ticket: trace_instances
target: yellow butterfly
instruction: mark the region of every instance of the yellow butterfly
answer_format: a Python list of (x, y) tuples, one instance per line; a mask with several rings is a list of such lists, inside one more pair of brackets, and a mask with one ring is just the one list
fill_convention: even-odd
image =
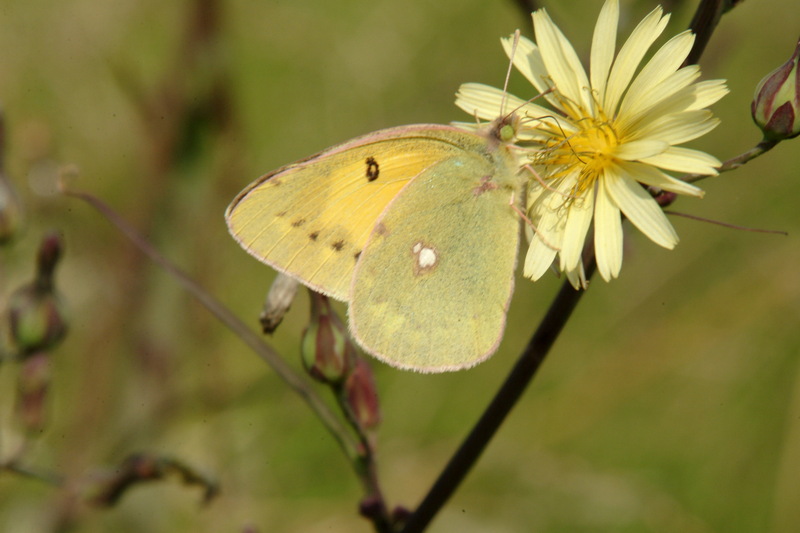
[(225, 211), (229, 232), (249, 254), (315, 290), (348, 303), (351, 334), (367, 352), (395, 367), (425, 372), (451, 371), (473, 366), (492, 355), (499, 345), (513, 288), (521, 219), (517, 212), (526, 179), (519, 175), (512, 143), (518, 119), (512, 113), (472, 132), (451, 126), (422, 124), (385, 129), (359, 137), (264, 175), (241, 192)]

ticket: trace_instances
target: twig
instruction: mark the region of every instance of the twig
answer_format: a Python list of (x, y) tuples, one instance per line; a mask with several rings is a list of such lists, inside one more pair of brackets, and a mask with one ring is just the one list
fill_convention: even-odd
[[(739, 155), (729, 159), (716, 169), (720, 173), (737, 169), (751, 160), (762, 155), (776, 146), (781, 141), (773, 140), (765, 140), (760, 142), (753, 148)], [(714, 177), (713, 175), (708, 175), (690, 174), (679, 178), (684, 181), (691, 183), (704, 179)]]
[[(576, 306), (584, 291), (574, 289), (569, 282), (565, 281), (545, 316), (520, 357), (493, 399), (476, 424), (451, 459), (421, 503), (405, 524), (402, 533), (417, 533), (423, 531), (447, 501), (469, 472), (532, 380)], [(591, 258), (586, 265), (586, 279), (590, 279), (595, 270), (594, 254), (592, 249)]]
[(16, 460), (0, 464), (0, 471), (4, 470), (24, 477), (38, 480), (42, 482), (59, 488), (65, 484), (65, 479), (60, 475), (53, 472), (43, 470), (28, 466), (24, 466)]
[(97, 198), (87, 193), (69, 190), (63, 190), (64, 194), (83, 200), (99, 212), (118, 229), (142, 252), (171, 275), (185, 290), (191, 294), (211, 313), (234, 333), (263, 360), (269, 365), (276, 374), (306, 402), (339, 444), (354, 466), (358, 456), (358, 445), (348, 430), (307, 381), (298, 374), (258, 335), (209, 293), (163, 256), (123, 219), (107, 205)]

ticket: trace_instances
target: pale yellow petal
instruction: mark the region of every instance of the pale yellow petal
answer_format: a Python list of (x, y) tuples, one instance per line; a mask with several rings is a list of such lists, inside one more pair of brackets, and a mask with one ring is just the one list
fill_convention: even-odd
[(668, 149), (670, 145), (664, 141), (653, 139), (643, 140), (628, 142), (618, 146), (614, 149), (613, 156), (618, 159), (629, 161), (633, 161), (655, 156), (662, 153)]
[(631, 134), (627, 139), (658, 139), (673, 145), (681, 144), (702, 136), (714, 129), (720, 122), (708, 109), (682, 112), (663, 116), (658, 119), (646, 124), (642, 124), (642, 127)]
[(629, 113), (633, 114), (646, 107), (653, 99), (661, 99), (659, 94), (651, 95), (651, 89), (656, 88), (673, 73), (677, 71), (691, 49), (694, 41), (694, 35), (687, 30), (673, 38), (660, 48), (631, 83), (620, 107), (619, 115)]
[(623, 239), (620, 211), (609, 195), (607, 188), (608, 179), (602, 179), (597, 194), (594, 217), (594, 230), (595, 252), (598, 271), (607, 282), (617, 277), (621, 268), (623, 251), (622, 245)]
[(574, 270), (570, 270), (566, 271), (566, 276), (568, 280), (571, 284), (576, 290), (585, 289), (588, 287), (588, 283), (586, 279), (584, 267), (581, 261)]
[(585, 110), (591, 102), (586, 90), (590, 85), (584, 69), (573, 47), (551, 20), (545, 9), (541, 9), (533, 13), (534, 30), (541, 55), (550, 77), (560, 93), (569, 101), (564, 103), (565, 110), (569, 115), (573, 112), (571, 108), (575, 106), (582, 106)]
[(669, 15), (662, 16), (662, 10), (659, 6), (646, 16), (634, 30), (629, 38), (621, 48), (610, 73), (603, 106), (607, 113), (611, 115), (615, 113), (620, 100), (638, 67), (644, 55), (655, 40), (663, 30), (669, 20)]
[(555, 257), (562, 238), (565, 221), (557, 212), (557, 199), (553, 198), (556, 194), (546, 189), (542, 188), (537, 202), (530, 207), (529, 216), (536, 229), (527, 227), (531, 241), (525, 261), (523, 272), (525, 276), (535, 280), (542, 276), (551, 265)]
[(641, 162), (671, 171), (707, 175), (715, 175), (719, 172), (715, 169), (720, 166), (721, 162), (711, 155), (701, 151), (680, 147), (671, 147), (670, 149), (661, 154), (652, 157), (640, 159)]
[(617, 179), (607, 179), (612, 172), (607, 172), (606, 188), (613, 201), (622, 212), (638, 229), (656, 243), (671, 250), (676, 245), (679, 239), (675, 231), (658, 205), (644, 188), (635, 181), (635, 176), (622, 175), (619, 168), (620, 173)]
[(659, 119), (661, 116), (702, 109), (711, 105), (730, 92), (725, 84), (724, 80), (714, 80), (692, 83), (700, 74), (699, 67), (692, 65), (680, 70), (649, 91), (646, 98), (651, 101), (651, 105), (642, 107), (638, 110), (632, 109), (618, 120), (619, 131), (631, 131)]
[(696, 85), (692, 85), (692, 81), (699, 75), (699, 71), (688, 67), (674, 74), (649, 93), (650, 104), (639, 109), (619, 116), (617, 122), (619, 135), (626, 136), (646, 125), (658, 120), (663, 116), (688, 111), (696, 100)]
[(555, 249), (547, 245), (540, 238), (536, 237), (531, 242), (526, 255), (523, 270), (523, 275), (528, 278), (534, 281), (538, 280), (549, 269), (553, 262), (557, 253)]
[(618, 0), (607, 0), (603, 6), (595, 26), (591, 48), (590, 67), (591, 86), (594, 91), (598, 101), (603, 101), (609, 73), (614, 58), (619, 16), (619, 5)]
[(505, 94), (501, 89), (478, 83), (463, 83), (456, 94), (456, 105), (476, 119), (473, 123), (467, 123), (460, 121), (451, 123), (455, 126), (472, 131), (481, 127), (481, 123), (493, 121), (500, 116), (500, 109), (503, 107), (518, 114), (522, 118), (517, 134), (517, 141), (523, 142), (544, 144), (552, 135), (548, 132), (558, 127), (568, 132), (574, 131), (574, 126), (564, 123), (563, 119), (557, 121), (551, 110), (523, 100), (511, 94)]
[[(619, 130), (624, 132), (632, 131), (657, 119), (664, 114), (681, 112), (687, 110), (688, 106), (694, 101), (692, 84), (700, 75), (699, 66), (691, 65), (672, 74), (660, 83), (646, 90), (644, 94), (638, 99), (636, 107), (631, 106), (618, 116), (617, 122)], [(676, 107), (672, 101), (679, 92), (685, 96), (676, 100), (684, 106)]]
[(725, 80), (709, 80), (700, 82), (695, 85), (694, 98), (693, 102), (687, 107), (687, 110), (701, 109), (712, 105), (729, 93)]
[(591, 223), (594, 210), (594, 193), (590, 192), (581, 198), (575, 199), (568, 209), (563, 239), (561, 246), (560, 256), (561, 262), (561, 270), (573, 270), (581, 260), (581, 255), (583, 250), (587, 232)]
[[(486, 85), (478, 83), (464, 83), (459, 88), (456, 94), (456, 105), (469, 114), (481, 120), (490, 121), (501, 115), (500, 110), (505, 96), (502, 90)], [(513, 101), (515, 97), (509, 95), (508, 99)]]
[(702, 198), (705, 192), (698, 187), (689, 183), (674, 178), (668, 175), (656, 168), (642, 163), (629, 162), (620, 165), (620, 170), (637, 181), (646, 185), (673, 192)]

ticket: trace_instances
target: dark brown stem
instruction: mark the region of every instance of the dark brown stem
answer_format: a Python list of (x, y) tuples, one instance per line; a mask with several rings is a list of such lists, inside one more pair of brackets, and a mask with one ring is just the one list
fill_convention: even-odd
[(684, 62), (684, 66), (698, 63), (708, 43), (722, 16), (742, 1), (740, 0), (701, 0), (701, 1), (689, 26), (689, 28), (696, 36), (693, 48), (687, 58)]
[[(426, 496), (405, 524), (402, 533), (415, 533), (423, 531), (447, 501), (466, 476), (496, 433), (535, 375), (576, 306), (584, 291), (574, 289), (569, 282), (565, 281), (544, 318), (508, 376), (485, 411), (440, 475)], [(587, 262), (586, 275), (588, 281), (595, 269), (594, 255), (592, 250), (591, 259)]]
[(692, 50), (684, 62), (684, 66), (687, 65), (697, 64), (708, 43), (713, 32), (720, 20), (727, 0), (701, 0), (692, 20), (689, 27), (696, 37)]
[(538, 0), (516, 0), (514, 2), (521, 11), (524, 18), (530, 20), (531, 13), (540, 8)]

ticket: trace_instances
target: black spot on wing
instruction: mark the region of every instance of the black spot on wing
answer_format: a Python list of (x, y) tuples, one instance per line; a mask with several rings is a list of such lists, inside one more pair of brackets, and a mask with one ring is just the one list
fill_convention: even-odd
[(309, 239), (313, 240), (311, 241), (315, 241), (318, 239), (320, 232), (318, 231), (314, 231), (308, 235)]
[(299, 227), (303, 225), (306, 221), (306, 220), (301, 218), (296, 220), (291, 223), (292, 227)]
[(345, 242), (342, 240), (340, 240), (333, 243), (332, 242), (331, 248), (338, 252), (339, 251), (340, 251), (344, 248)]
[(359, 259), (362, 252), (360, 250), (353, 255), (355, 261), (357, 262)]
[(379, 167), (378, 162), (371, 156), (366, 158), (366, 176), (368, 181), (371, 182), (375, 180), (379, 177)]

